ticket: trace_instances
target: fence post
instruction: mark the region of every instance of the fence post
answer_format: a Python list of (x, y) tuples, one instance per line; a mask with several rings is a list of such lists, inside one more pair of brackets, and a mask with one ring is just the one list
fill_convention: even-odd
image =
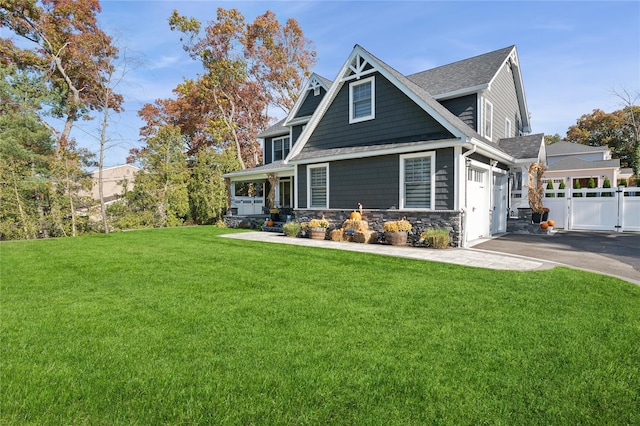
[(623, 232), (623, 217), (622, 210), (624, 206), (624, 186), (617, 186), (615, 194), (617, 198), (617, 217), (615, 229), (616, 232)]

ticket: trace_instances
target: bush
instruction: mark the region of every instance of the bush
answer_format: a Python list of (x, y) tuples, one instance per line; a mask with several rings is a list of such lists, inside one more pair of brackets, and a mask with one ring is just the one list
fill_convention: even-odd
[[(546, 188), (548, 190), (554, 190), (553, 182), (550, 180), (549, 179)], [(550, 192), (545, 194), (545, 196), (548, 198), (553, 198), (555, 197), (555, 193), (554, 192)]]
[[(588, 180), (587, 188), (591, 189), (595, 189), (596, 188), (595, 181), (593, 177), (590, 177), (589, 182)], [(586, 196), (589, 197), (596, 197), (596, 193), (587, 193)]]
[(283, 230), (286, 236), (292, 237), (296, 237), (299, 233), (301, 228), (301, 226), (298, 222), (292, 221), (288, 222), (283, 225)]
[(438, 248), (445, 248), (449, 247), (450, 243), (450, 234), (448, 229), (444, 228), (431, 228), (421, 233), (420, 238), (426, 242), (429, 247)]
[[(573, 189), (581, 189), (581, 187), (580, 182), (576, 179), (574, 182)], [(573, 196), (576, 197), (582, 197), (582, 193), (578, 192), (579, 193), (573, 193)]]
[[(567, 187), (565, 186), (564, 179), (560, 181), (559, 188), (557, 189), (565, 191), (563, 190), (567, 189), (565, 188)], [(564, 192), (560, 192), (559, 194), (558, 192), (558, 198), (566, 196)]]
[[(608, 177), (606, 175), (603, 182), (603, 188), (611, 188), (611, 183)], [(613, 195), (612, 193), (607, 191), (602, 193), (602, 197), (612, 197)]]

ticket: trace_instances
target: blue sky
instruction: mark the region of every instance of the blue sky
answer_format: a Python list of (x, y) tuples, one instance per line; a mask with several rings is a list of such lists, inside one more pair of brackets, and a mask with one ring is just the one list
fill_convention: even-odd
[[(140, 1), (102, 0), (101, 25), (111, 34), (117, 34), (118, 43), (142, 60), (142, 64), (128, 74), (120, 90), (127, 96), (126, 111), (111, 128), (114, 145), (107, 154), (108, 166), (123, 163), (130, 148), (139, 144), (137, 111), (146, 103), (172, 96), (171, 90), (185, 78), (191, 78), (201, 71), (198, 64), (190, 59), (182, 49), (178, 33), (170, 32), (167, 19), (175, 8), (183, 15), (193, 16), (204, 22), (214, 19), (217, 7), (238, 8), (248, 21), (271, 9), (282, 23), (291, 16), (297, 20), (317, 51), (318, 62), (312, 71), (333, 80), (355, 44), (359, 44), (397, 70), (406, 75), (516, 44), (519, 55), (533, 132), (564, 135), (580, 116), (596, 108), (611, 111), (621, 108), (620, 100), (611, 94), (612, 90), (626, 89), (633, 93), (640, 92), (640, 1), (493, 1), (393, 1)], [(77, 131), (76, 136), (85, 147), (96, 143)]]

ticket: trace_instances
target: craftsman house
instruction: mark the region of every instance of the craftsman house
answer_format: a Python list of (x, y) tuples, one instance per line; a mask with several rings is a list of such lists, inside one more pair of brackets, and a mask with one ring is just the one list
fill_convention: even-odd
[(516, 47), (512, 46), (440, 67), (405, 76), (356, 44), (333, 82), (314, 74), (288, 116), (258, 136), (264, 140), (264, 165), (255, 168), (228, 174), (231, 184), (232, 212), (239, 215), (259, 214), (272, 207), (283, 209), (302, 221), (323, 215), (335, 224), (340, 224), (359, 203), (364, 206), (365, 217), (377, 227), (384, 221), (405, 217), (413, 223), (415, 232), (432, 225), (450, 228), (455, 242), (463, 247), (473, 240), (504, 232), (509, 211), (527, 202), (521, 191), (512, 199), (511, 189), (521, 189), (526, 180), (529, 163), (546, 159), (543, 134), (532, 134)]

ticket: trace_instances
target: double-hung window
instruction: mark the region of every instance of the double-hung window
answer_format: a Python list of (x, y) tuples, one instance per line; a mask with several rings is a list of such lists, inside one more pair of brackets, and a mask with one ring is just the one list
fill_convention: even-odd
[(484, 120), (484, 135), (487, 139), (492, 140), (492, 134), (493, 112), (493, 107), (492, 103), (485, 99)]
[(290, 150), (290, 140), (289, 135), (285, 137), (277, 138), (273, 139), (273, 161), (283, 160), (288, 154)]
[(428, 153), (409, 154), (400, 156), (400, 197), (401, 195), (400, 205), (402, 209), (434, 209), (435, 185), (435, 153), (430, 152)]
[(308, 204), (309, 208), (328, 208), (328, 185), (329, 179), (327, 163), (310, 166), (307, 167), (308, 188)]
[(374, 76), (350, 83), (350, 88), (349, 93), (350, 97), (349, 112), (350, 115), (349, 120), (350, 123), (355, 123), (375, 118), (375, 81)]

